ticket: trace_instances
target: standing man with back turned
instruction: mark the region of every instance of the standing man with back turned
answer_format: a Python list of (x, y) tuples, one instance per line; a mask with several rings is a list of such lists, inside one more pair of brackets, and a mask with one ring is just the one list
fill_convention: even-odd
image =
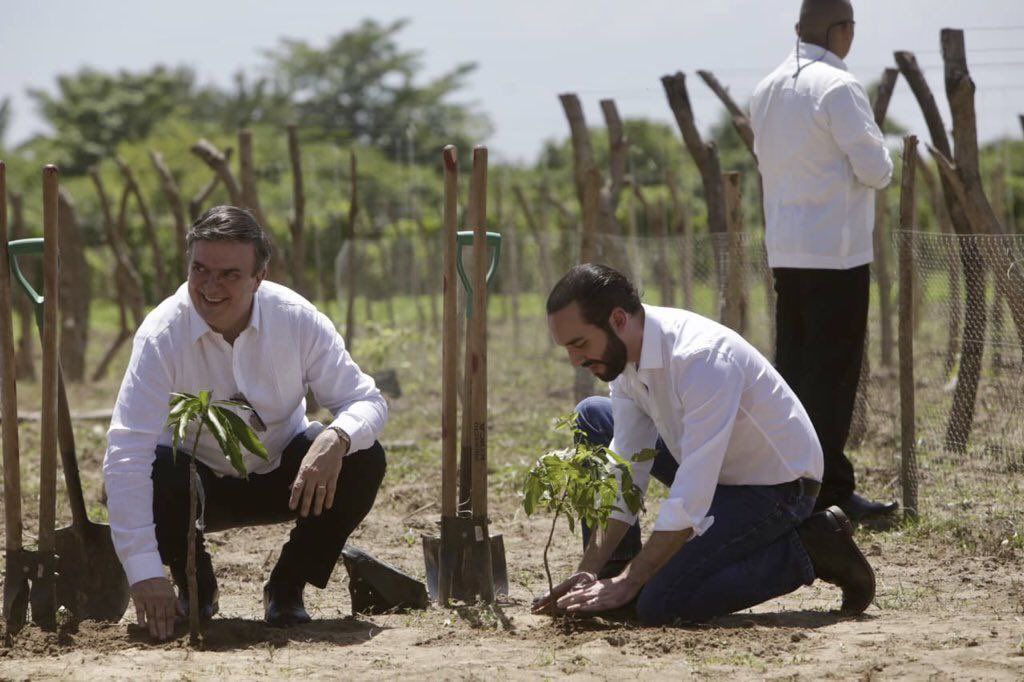
[(843, 63), (854, 38), (854, 14), (850, 0), (803, 0), (797, 30), (797, 49), (755, 89), (750, 105), (756, 152), (763, 181), (768, 260), (774, 274), (777, 297), (776, 367), (807, 409), (824, 452), (824, 476), (815, 509), (837, 505), (854, 521), (894, 512), (898, 505), (874, 502), (855, 494), (854, 468), (844, 452), (858, 384), (866, 334), (875, 191), (886, 187), (894, 169), (865, 92)]

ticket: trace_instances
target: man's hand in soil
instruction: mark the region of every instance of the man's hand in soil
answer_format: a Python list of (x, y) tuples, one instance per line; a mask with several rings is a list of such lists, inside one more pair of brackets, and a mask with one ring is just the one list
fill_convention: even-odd
[(130, 587), (131, 596), (134, 602), (139, 626), (146, 627), (153, 638), (163, 641), (173, 635), (176, 616), (184, 614), (176, 597), (174, 589), (170, 581), (164, 577), (155, 577), (137, 582)]
[(291, 489), (289, 504), (291, 510), (299, 509), (301, 517), (307, 517), (312, 509), (313, 516), (319, 516), (324, 508), (330, 509), (333, 505), (338, 479), (349, 443), (333, 429), (325, 429), (313, 442), (303, 460)]
[(555, 586), (551, 592), (546, 593), (533, 601), (532, 610), (534, 614), (552, 614), (556, 612), (555, 602), (572, 590), (592, 584), (597, 580), (596, 574), (582, 571), (574, 574), (564, 581)]
[(556, 607), (570, 613), (589, 613), (606, 611), (624, 606), (630, 602), (638, 593), (642, 585), (622, 576), (607, 579), (594, 581), (575, 588), (557, 600)]

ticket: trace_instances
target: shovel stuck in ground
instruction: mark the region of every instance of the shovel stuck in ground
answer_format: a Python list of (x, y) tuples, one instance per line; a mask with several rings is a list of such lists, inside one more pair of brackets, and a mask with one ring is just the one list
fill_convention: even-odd
[[(20, 536), (13, 543), (9, 530), (8, 553), (8, 582), (5, 586), (5, 616), (10, 624), (24, 623), (25, 608), (22, 602), (26, 578), (30, 583), (33, 620), (43, 626), (55, 626), (57, 606), (64, 606), (75, 620), (118, 621), (124, 613), (129, 601), (129, 590), (123, 569), (114, 549), (109, 526), (89, 521), (83, 494), (68, 403), (56, 348), (56, 334), (48, 335), (48, 325), (57, 325), (57, 240), (55, 223), (43, 239), (20, 240), (6, 244), (6, 228), (0, 236), (6, 247), (3, 258), (34, 305), (44, 348), (43, 464), (41, 472), (51, 483), (41, 485), (40, 543), (36, 554), (21, 548)], [(58, 443), (72, 517), (71, 526), (54, 530), (53, 513), (43, 515), (42, 508), (55, 508), (55, 463), (52, 451)], [(44, 298), (35, 291), (21, 272), (16, 257), (36, 253), (44, 254)], [(8, 529), (15, 522), (20, 535), (20, 482), (14, 482), (18, 492), (7, 490), (5, 481), (5, 499), (18, 501), (17, 508), (9, 510), (7, 517)], [(14, 395), (14, 374), (7, 372), (7, 362), (13, 369), (13, 349), (5, 334), (4, 389)], [(16, 410), (10, 418), (5, 410), (9, 401), (5, 400), (4, 437), (17, 439)], [(5, 296), (10, 299), (10, 271), (6, 266), (3, 271)], [(56, 203), (56, 174), (54, 170), (52, 192)], [(12, 574), (20, 577), (11, 581)]]
[[(496, 595), (507, 595), (508, 585), (504, 546), (501, 536), (490, 536), (487, 500), (487, 286), (494, 273), (500, 252), (501, 235), (486, 232), (487, 149), (483, 146), (474, 148), (469, 210), (473, 232), (457, 233), (458, 178), (456, 149), (449, 144), (443, 153), (445, 179), (444, 226), (442, 405), (442, 511), (439, 537), (423, 536), (428, 589), (431, 597), (446, 605), (450, 599), (493, 602)], [(467, 321), (463, 420), (461, 434), (461, 468), (456, 460), (457, 364), (458, 333), (457, 329), (456, 272), (457, 268), (467, 294)], [(458, 246), (470, 244), (473, 248), (472, 276), (468, 278), (457, 256)], [(493, 246), (492, 255), (488, 264), (488, 245)], [(460, 478), (457, 504), (456, 473)]]

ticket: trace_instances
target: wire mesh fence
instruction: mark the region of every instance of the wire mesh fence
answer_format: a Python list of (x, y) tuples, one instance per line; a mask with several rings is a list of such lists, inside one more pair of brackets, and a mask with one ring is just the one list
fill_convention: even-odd
[[(995, 486), (1008, 475), (1024, 472), (1024, 360), (1021, 339), (1006, 297), (1024, 297), (1024, 291), (999, 288), (994, 266), (1017, 268), (1003, 283), (1023, 281), (1024, 235), (962, 237), (945, 233), (895, 231), (879, 240), (889, 271), (879, 278), (877, 261), (873, 269), (869, 328), (862, 379), (848, 446), (857, 462), (857, 450), (868, 450), (885, 463), (893, 494), (900, 489), (900, 391), (896, 345), (899, 314), (909, 315), (914, 335), (913, 366), (921, 498), (926, 504), (931, 486), (951, 484), (967, 490), (971, 485)], [(774, 289), (761, 234), (748, 232), (734, 235), (658, 236), (602, 235), (596, 244), (598, 259), (626, 271), (637, 284), (646, 303), (687, 308), (712, 319), (727, 321), (771, 360), (775, 338)], [(576, 259), (573, 234), (505, 232), (498, 275), (492, 284), (491, 331), (508, 336), (520, 355), (551, 351), (543, 305), (551, 285)], [(439, 256), (424, 235), (411, 233), (359, 246), (360, 291), (356, 317), (386, 325), (431, 330), (439, 329)], [(900, 308), (896, 241), (905, 237), (910, 242), (913, 284), (913, 312)]]

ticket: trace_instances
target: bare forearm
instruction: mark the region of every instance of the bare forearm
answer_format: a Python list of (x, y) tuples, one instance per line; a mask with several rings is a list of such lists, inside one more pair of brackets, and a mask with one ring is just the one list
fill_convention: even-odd
[(627, 566), (621, 575), (622, 578), (636, 585), (643, 585), (669, 561), (692, 536), (692, 529), (687, 529), (680, 531), (654, 531), (644, 545), (641, 551)]
[(624, 522), (610, 519), (605, 529), (595, 529), (593, 533), (579, 565), (578, 571), (584, 571), (596, 574), (603, 568), (627, 532), (630, 526)]

